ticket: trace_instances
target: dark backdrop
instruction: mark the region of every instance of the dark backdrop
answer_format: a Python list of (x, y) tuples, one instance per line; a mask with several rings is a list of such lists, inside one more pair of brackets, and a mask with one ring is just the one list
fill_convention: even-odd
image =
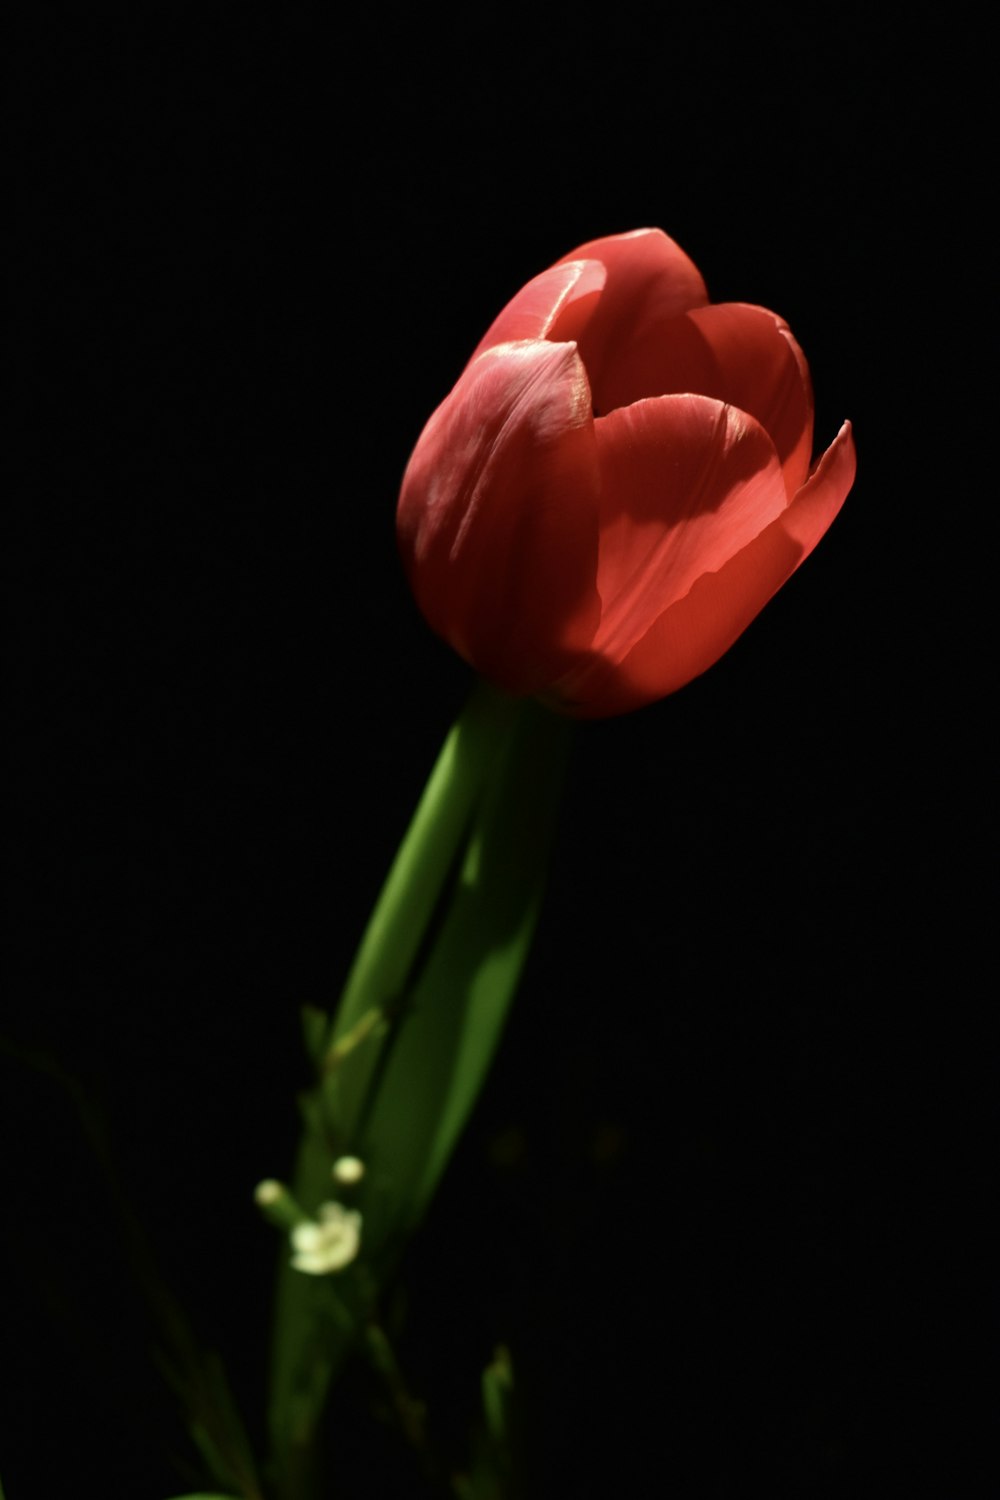
[[(757, 301), (785, 315), (813, 365), (819, 446), (850, 416), (860, 452), (856, 489), (821, 547), (721, 663), (672, 700), (578, 733), (544, 919), (494, 1075), (403, 1276), (410, 1304), (402, 1351), (440, 1437), (462, 1432), (495, 1340), (508, 1340), (525, 1395), (533, 1496), (852, 1494), (942, 1472), (949, 1493), (983, 1494), (977, 1311), (963, 1296), (979, 1252), (949, 1226), (949, 1018), (967, 983), (954, 963), (951, 779), (940, 756), (956, 735), (939, 579), (951, 569), (929, 395), (948, 335), (942, 308), (963, 277), (954, 160), (975, 138), (965, 92), (944, 112), (936, 101), (963, 69), (936, 8), (703, 9), (614, 7), (610, 15), (414, 12), (332, 24), (316, 7), (147, 5), (116, 22), (36, 6), (16, 74), (16, 142), (22, 177), (13, 290), (29, 338), (11, 425), (29, 441), (26, 481), (8, 508), (14, 819), (3, 1084), (5, 1223), (3, 1477), (10, 1500), (76, 1493), (84, 1475), (106, 1494), (157, 1500), (184, 1489), (185, 1440), (159, 1378), (113, 1216), (61, 1068), (104, 1123), (121, 1179), (203, 1336), (228, 1358), (252, 1422), (259, 1423), (273, 1242), (249, 1202), (257, 1178), (289, 1171), (302, 1063), (297, 1006), (332, 1003), (388, 861), (471, 677), (417, 616), (396, 558), (393, 509), (408, 451), (494, 313), (526, 279), (588, 237), (654, 223), (675, 236), (703, 270), (713, 300)], [(417, 1495), (394, 1435), (367, 1419), (361, 1395), (338, 1404), (343, 1496)]]

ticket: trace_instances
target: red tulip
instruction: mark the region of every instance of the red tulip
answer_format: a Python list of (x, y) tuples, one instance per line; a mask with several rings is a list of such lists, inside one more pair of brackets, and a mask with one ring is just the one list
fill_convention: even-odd
[(700, 273), (675, 243), (659, 230), (642, 230), (589, 242), (528, 283), (495, 319), (452, 391), (425, 426), (406, 470), (397, 514), (400, 547), (416, 599), (429, 623), (480, 673), (511, 693), (537, 695), (566, 714), (593, 717), (625, 712), (677, 690), (717, 661), (825, 534), (853, 483), (856, 457), (849, 423), (811, 469), (813, 402), (807, 362), (783, 320), (763, 308), (739, 303), (710, 305)]

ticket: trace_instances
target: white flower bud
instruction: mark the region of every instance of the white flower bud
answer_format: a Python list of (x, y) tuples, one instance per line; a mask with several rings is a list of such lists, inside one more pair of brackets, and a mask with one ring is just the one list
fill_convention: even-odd
[(335, 1161), (332, 1168), (332, 1175), (335, 1181), (343, 1185), (353, 1185), (359, 1182), (365, 1174), (365, 1165), (357, 1156), (342, 1156)]
[(319, 1207), (317, 1219), (297, 1224), (291, 1231), (291, 1240), (294, 1252), (291, 1263), (294, 1268), (307, 1274), (320, 1275), (339, 1271), (353, 1261), (359, 1252), (361, 1233), (361, 1214), (335, 1202), (326, 1202)]

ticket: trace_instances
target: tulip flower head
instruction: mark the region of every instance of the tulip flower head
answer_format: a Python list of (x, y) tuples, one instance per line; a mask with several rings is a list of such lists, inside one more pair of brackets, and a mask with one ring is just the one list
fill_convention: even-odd
[(425, 426), (405, 472), (396, 519), (400, 548), (414, 594), (428, 622), (481, 674), (511, 694), (535, 695), (572, 717), (598, 717), (629, 711), (676, 691), (716, 662), (818, 543), (854, 483), (855, 452), (849, 423), (812, 467), (813, 398), (807, 363), (785, 322), (766, 309), (741, 303), (710, 305), (701, 274), (663, 231), (647, 229), (590, 241), (528, 283), (494, 320), (453, 389)]

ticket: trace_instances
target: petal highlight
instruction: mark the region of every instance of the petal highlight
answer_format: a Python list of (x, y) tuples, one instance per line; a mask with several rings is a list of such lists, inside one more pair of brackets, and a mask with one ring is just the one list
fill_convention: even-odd
[(472, 359), (500, 343), (544, 338), (561, 342), (579, 339), (595, 309), (606, 280), (606, 268), (597, 260), (578, 259), (571, 261), (562, 261), (529, 281), (504, 308), (491, 325), (472, 355)]
[(430, 624), (476, 669), (512, 693), (533, 693), (562, 674), (591, 641), (600, 611), (596, 589), (597, 541), (597, 465), (589, 387), (575, 344), (539, 340), (497, 345), (473, 361), (424, 429), (405, 473), (397, 517), (399, 545), (417, 601)]
[(770, 437), (751, 417), (722, 402), (698, 395), (676, 395), (641, 401), (615, 411), (595, 423), (601, 482), (598, 587), (602, 603), (601, 621), (592, 646), (612, 664), (626, 656), (666, 608), (684, 598), (703, 574), (718, 571), (751, 541), (788, 505), (780, 468)]
[(850, 423), (845, 424), (789, 507), (750, 543), (719, 570), (698, 579), (687, 596), (668, 608), (620, 663), (591, 661), (586, 671), (578, 670), (567, 683), (562, 709), (581, 717), (601, 717), (631, 711), (678, 690), (713, 665), (729, 648), (810, 553), (833, 522), (854, 482), (856, 455)]

